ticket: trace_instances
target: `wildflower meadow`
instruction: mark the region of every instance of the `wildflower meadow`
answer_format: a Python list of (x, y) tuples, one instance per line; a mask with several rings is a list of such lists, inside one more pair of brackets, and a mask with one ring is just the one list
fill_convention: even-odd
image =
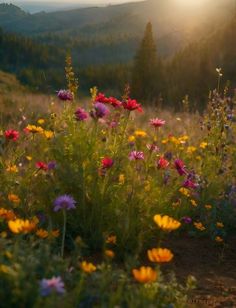
[(159, 110), (146, 108), (130, 95), (128, 86), (119, 98), (106, 96), (95, 87), (90, 90), (91, 97), (82, 103), (77, 96), (78, 82), (74, 75), (72, 67), (66, 67), (67, 87), (53, 96), (45, 111), (19, 122), (14, 120), (14, 116), (18, 117), (17, 110), (13, 110), (12, 120), (0, 127), (0, 307), (176, 307), (188, 307), (188, 300), (197, 284), (197, 279), (190, 275), (179, 281), (169, 266), (178, 258), (170, 243), (186, 237), (186, 245), (191, 246), (191, 239), (203, 239), (215, 247), (223, 255), (229, 239), (235, 233), (236, 217), (236, 186), (235, 109), (236, 99), (226, 90), (222, 94), (219, 87), (210, 94), (207, 110), (194, 118), (191, 129), (186, 129), (187, 113), (177, 115), (173, 113), (165, 119)]

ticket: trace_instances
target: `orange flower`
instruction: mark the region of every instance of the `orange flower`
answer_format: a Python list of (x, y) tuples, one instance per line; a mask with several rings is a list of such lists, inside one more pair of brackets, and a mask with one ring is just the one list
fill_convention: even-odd
[(215, 239), (216, 242), (221, 243), (223, 242), (223, 239), (219, 236), (218, 235)]
[(13, 194), (8, 194), (8, 200), (13, 203), (18, 204), (19, 204), (21, 200), (20, 199), (18, 196), (19, 195)]
[(164, 216), (159, 215), (155, 215), (154, 217), (154, 221), (159, 227), (160, 228), (165, 231), (170, 231), (178, 229), (181, 225), (182, 224), (178, 221), (166, 215)]
[(111, 259), (115, 257), (115, 253), (111, 250), (105, 250), (105, 254), (108, 258), (112, 258)]
[(106, 242), (106, 243), (111, 244), (116, 244), (117, 239), (115, 235), (111, 235), (107, 237)]
[(164, 263), (169, 262), (173, 259), (174, 255), (172, 253), (169, 249), (155, 248), (151, 250), (148, 250), (147, 255), (148, 253), (148, 257), (151, 262)]
[(94, 264), (84, 261), (80, 264), (81, 269), (86, 273), (91, 273), (95, 271), (96, 271), (96, 266)]
[(15, 219), (17, 220), (9, 220), (8, 222), (8, 226), (11, 231), (16, 234), (23, 233), (29, 233), (33, 231), (36, 227), (36, 223), (32, 221), (19, 219)]
[(14, 220), (16, 217), (13, 211), (2, 208), (0, 208), (0, 217), (7, 220)]
[(132, 272), (134, 277), (138, 282), (143, 283), (148, 283), (153, 282), (157, 280), (157, 272), (150, 267), (147, 267), (143, 266), (139, 269), (133, 269), (133, 271)]
[(195, 228), (201, 231), (204, 231), (206, 229), (204, 225), (200, 222), (195, 222), (194, 224)]
[(36, 231), (36, 235), (39, 237), (44, 239), (47, 238), (49, 234), (48, 231), (47, 231), (43, 229), (39, 229)]

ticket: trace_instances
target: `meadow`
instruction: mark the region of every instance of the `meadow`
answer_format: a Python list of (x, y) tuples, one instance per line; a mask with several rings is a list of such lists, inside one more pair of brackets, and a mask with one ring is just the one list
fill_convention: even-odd
[[(131, 97), (128, 86), (120, 98), (108, 97), (95, 87), (90, 90), (92, 96), (84, 101), (77, 98), (78, 83), (71, 66), (66, 69), (67, 86), (50, 97), (30, 95), (24, 97), (16, 91), (12, 98), (8, 88), (3, 89), (7, 98), (1, 115), (0, 136), (0, 307), (188, 307), (199, 281), (192, 274), (192, 267), (187, 274), (188, 259), (201, 254), (204, 246), (205, 259), (212, 263), (211, 254), (216, 260), (216, 264), (224, 270), (228, 252), (233, 249), (236, 227), (236, 185), (235, 110), (236, 98), (228, 96), (228, 90), (220, 91), (220, 71), (216, 71), (219, 79), (218, 88), (210, 93), (207, 108), (203, 115), (188, 113), (188, 100), (183, 101), (184, 112), (179, 113), (143, 107), (141, 103)], [(231, 290), (224, 290), (226, 300), (233, 289), (231, 284)], [(32, 103), (32, 108), (21, 103), (25, 100)], [(178, 280), (175, 274), (175, 267), (170, 264), (178, 264), (176, 269)], [(186, 260), (179, 264), (177, 260)]]

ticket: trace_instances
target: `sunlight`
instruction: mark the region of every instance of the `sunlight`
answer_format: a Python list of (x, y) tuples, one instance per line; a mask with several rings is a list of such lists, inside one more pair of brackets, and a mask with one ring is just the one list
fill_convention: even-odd
[(209, 0), (175, 0), (179, 5), (186, 6), (201, 6), (205, 4), (207, 4), (205, 3)]

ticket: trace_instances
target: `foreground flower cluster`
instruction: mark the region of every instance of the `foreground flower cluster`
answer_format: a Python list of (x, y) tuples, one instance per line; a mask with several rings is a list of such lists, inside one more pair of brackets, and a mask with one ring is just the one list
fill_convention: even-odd
[[(223, 99), (216, 95), (209, 104), (209, 108), (218, 107), (218, 113), (206, 115), (202, 122), (198, 137), (193, 140), (184, 131), (180, 136), (169, 131), (168, 121), (152, 114), (145, 123), (140, 120), (144, 109), (140, 103), (126, 95), (121, 100), (99, 93), (95, 87), (91, 92), (91, 102), (84, 106), (77, 105), (75, 94), (69, 90), (58, 91), (58, 98), (64, 106), (24, 126), (3, 128), (1, 139), (0, 198), (0, 243), (2, 247), (0, 257), (0, 276), (5, 286), (0, 294), (10, 306), (23, 299), (23, 306), (51, 305), (62, 301), (65, 307), (81, 303), (81, 307), (125, 305), (140, 308), (143, 303), (183, 307), (186, 295), (194, 280), (189, 280), (185, 289), (177, 284), (174, 278), (167, 280), (163, 277), (161, 267), (175, 259), (174, 253), (167, 243), (170, 237), (181, 238), (183, 234), (192, 237), (208, 237), (220, 246), (224, 244), (235, 223), (235, 185), (233, 181), (235, 153), (234, 140), (235, 127), (232, 99)], [(130, 262), (132, 256), (141, 256), (144, 251), (147, 258), (135, 258)], [(12, 290), (17, 294), (15, 298), (9, 296)], [(31, 283), (26, 282), (28, 275), (32, 278)], [(115, 262), (126, 265), (121, 269)]]

